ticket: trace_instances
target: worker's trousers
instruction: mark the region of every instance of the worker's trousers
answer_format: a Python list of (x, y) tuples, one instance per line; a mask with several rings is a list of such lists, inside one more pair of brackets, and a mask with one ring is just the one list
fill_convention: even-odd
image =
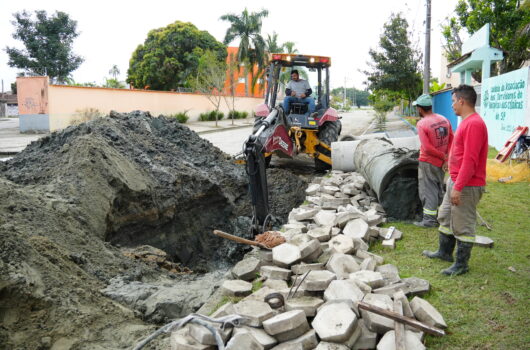
[(461, 196), (461, 201), (459, 205), (455, 206), (451, 204), (451, 194), (454, 184), (450, 177), (447, 182), (447, 190), (443, 199), (442, 205), (440, 207), (438, 216), (439, 228), (440, 232), (447, 235), (454, 235), (456, 239), (465, 242), (475, 242), (476, 212), (476, 208), (484, 192), (484, 186), (467, 186), (462, 189)]
[(436, 223), (438, 208), (442, 201), (444, 194), (443, 190), (444, 176), (444, 172), (441, 167), (437, 167), (427, 162), (419, 161), (418, 172), (418, 188), (419, 196), (423, 206), (423, 222)]

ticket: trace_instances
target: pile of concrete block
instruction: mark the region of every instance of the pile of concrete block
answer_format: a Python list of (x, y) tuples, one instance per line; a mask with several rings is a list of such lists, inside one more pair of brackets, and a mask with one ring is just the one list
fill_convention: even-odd
[[(359, 308), (357, 303), (362, 302), (393, 312), (395, 301), (402, 305), (402, 314), (435, 327), (446, 328), (443, 316), (421, 296), (429, 291), (429, 282), (415, 277), (401, 278), (397, 266), (385, 263), (382, 257), (368, 251), (370, 240), (381, 238), (382, 230), (375, 225), (384, 221), (384, 214), (375, 199), (365, 192), (365, 181), (359, 174), (332, 172), (331, 176), (320, 178), (307, 188), (307, 203), (293, 210), (282, 231), (287, 242), (270, 250), (256, 248), (245, 256), (231, 271), (232, 280), (225, 281), (222, 286), (223, 295), (243, 297), (236, 303), (227, 303), (213, 313), (212, 318), (236, 314), (246, 318), (245, 327), (226, 328), (220, 333), (227, 350), (266, 349), (282, 350), (335, 349), (395, 349), (395, 322), (388, 318)], [(171, 334), (172, 350), (216, 349), (214, 337), (202, 326), (191, 325)], [(403, 332), (406, 349), (425, 349), (423, 344), (424, 333), (407, 325)], [(261, 288), (252, 292), (252, 282), (258, 279), (263, 282)], [(394, 238), (402, 238), (396, 229)]]

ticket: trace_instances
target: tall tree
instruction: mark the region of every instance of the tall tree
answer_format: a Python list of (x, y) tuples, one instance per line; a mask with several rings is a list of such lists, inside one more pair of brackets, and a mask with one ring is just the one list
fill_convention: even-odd
[(111, 69), (110, 68), (109, 73), (113, 78), (115, 80), (117, 80), (117, 78), (120, 73), (120, 71), (117, 65), (113, 65)]
[(64, 82), (69, 75), (81, 65), (83, 58), (74, 54), (72, 50), (73, 41), (79, 34), (77, 30), (77, 21), (70, 19), (68, 14), (58, 11), (49, 17), (45, 10), (35, 11), (35, 20), (29, 12), (24, 11), (13, 14), (15, 20), (11, 23), (16, 27), (12, 37), (23, 42), (25, 49), (19, 49), (12, 47), (6, 47), (5, 50), (9, 56), (8, 65), (35, 74), (49, 76), (53, 82)]
[(245, 66), (246, 73), (245, 76), (246, 94), (249, 95), (249, 89), (248, 74), (254, 75), (254, 65), (258, 65), (258, 76), (262, 75), (266, 57), (265, 56), (266, 44), (261, 34), (262, 22), (263, 18), (268, 17), (268, 11), (264, 9), (258, 12), (249, 13), (246, 7), (240, 15), (234, 14), (226, 14), (220, 17), (221, 20), (227, 21), (231, 24), (225, 35), (224, 44), (227, 45), (238, 38), (240, 42), (238, 50), (238, 61)]
[(392, 14), (389, 20), (384, 26), (383, 34), (380, 37), (379, 46), (379, 50), (370, 49), (369, 53), (372, 62), (367, 63), (371, 66), (371, 71), (366, 71), (368, 88), (373, 91), (380, 90), (392, 91), (410, 102), (420, 94), (422, 90), (422, 84), (421, 75), (419, 67), (419, 53), (414, 50), (409, 39), (408, 26), (408, 21), (399, 14)]
[(212, 51), (220, 62), (224, 62), (227, 56), (226, 47), (206, 31), (202, 31), (190, 23), (176, 21), (168, 26), (150, 31), (144, 44), (139, 45), (132, 55), (129, 65), (127, 82), (136, 87), (157, 90), (171, 90), (180, 87), (191, 87), (191, 80), (196, 77), (200, 57), (208, 50)]
[(283, 46), (285, 49), (286, 53), (292, 54), (294, 53), (298, 53), (298, 49), (295, 48), (295, 43), (291, 41), (288, 41), (284, 43)]
[(218, 112), (224, 93), (224, 88), (226, 77), (226, 63), (218, 60), (216, 54), (208, 49), (200, 58), (197, 73), (192, 85), (195, 89), (204, 94), (214, 107), (215, 109), (216, 127), (218, 120)]
[[(455, 9), (456, 17), (449, 19), (449, 23), (442, 27), (446, 44), (450, 49), (452, 44), (458, 41), (459, 30), (463, 28), (470, 34), (474, 33), (486, 24), (490, 22), (490, 40), (491, 46), (501, 49), (505, 52), (504, 60), (498, 64), (498, 73), (508, 72), (520, 68), (524, 62), (530, 59), (530, 1), (510, 0), (459, 0)], [(446, 49), (449, 58), (455, 59), (461, 56), (460, 52), (455, 53)]]
[(278, 41), (278, 34), (274, 31), (272, 35), (268, 34), (267, 33), (266, 46), (266, 51), (270, 53), (277, 53), (282, 52), (284, 48), (282, 44), (281, 46)]

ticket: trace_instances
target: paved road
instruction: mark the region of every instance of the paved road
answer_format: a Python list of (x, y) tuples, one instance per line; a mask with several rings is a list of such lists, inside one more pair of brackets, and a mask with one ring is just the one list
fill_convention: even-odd
[[(252, 127), (230, 130), (221, 130), (217, 132), (200, 135), (209, 141), (226, 153), (234, 155), (242, 151), (243, 144), (251, 133)], [(354, 110), (356, 111), (345, 113), (341, 113), (342, 117), (343, 117), (341, 121), (343, 126), (341, 136), (346, 135), (361, 135), (370, 125), (373, 118), (373, 114), (372, 110)]]

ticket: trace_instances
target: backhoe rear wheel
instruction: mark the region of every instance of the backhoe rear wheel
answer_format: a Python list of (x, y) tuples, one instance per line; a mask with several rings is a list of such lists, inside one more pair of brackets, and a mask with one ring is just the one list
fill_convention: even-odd
[[(341, 123), (338, 119), (337, 121), (327, 122), (321, 127), (317, 135), (319, 140), (331, 147), (331, 143), (337, 141), (340, 134), (341, 128)], [(331, 165), (324, 162), (317, 158), (315, 158), (315, 171), (322, 172), (331, 169)], [(327, 156), (331, 157), (331, 151), (330, 151), (319, 145), (316, 148), (317, 151)]]

